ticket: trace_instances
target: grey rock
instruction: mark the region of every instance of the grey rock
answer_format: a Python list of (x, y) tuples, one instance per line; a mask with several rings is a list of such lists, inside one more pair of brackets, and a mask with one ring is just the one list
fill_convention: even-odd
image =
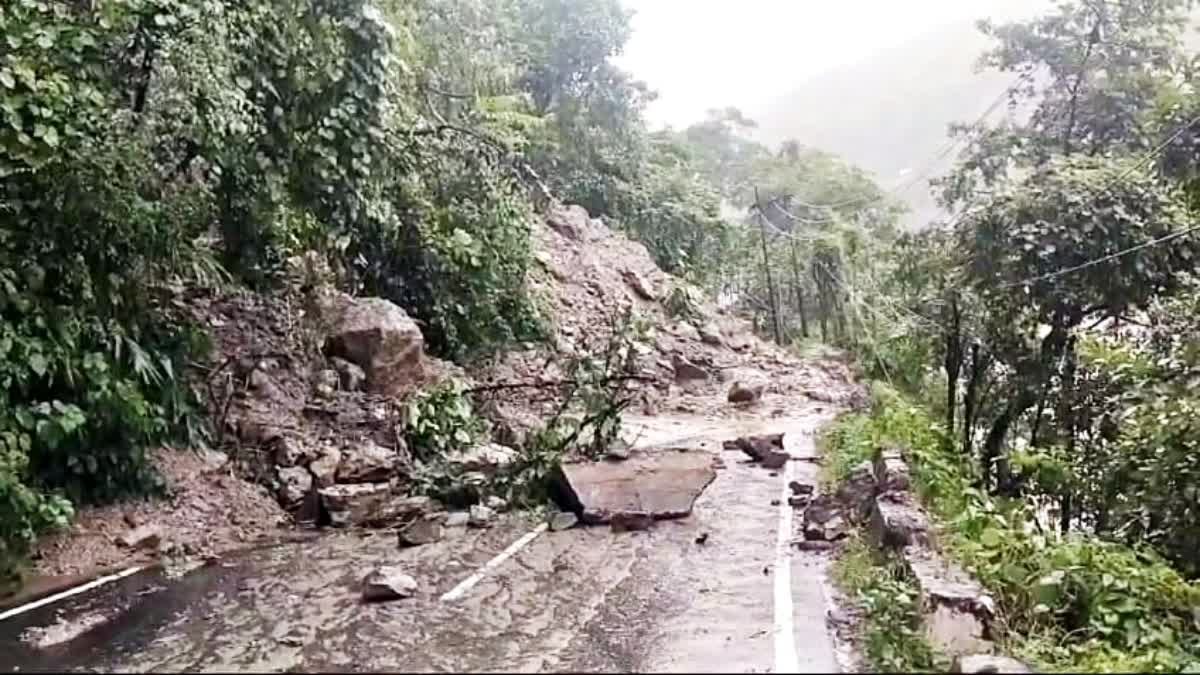
[(362, 581), (362, 597), (364, 601), (371, 602), (385, 601), (412, 597), (418, 590), (418, 583), (400, 568), (393, 566), (385, 566), (370, 572)]
[(802, 483), (798, 481), (791, 481), (789, 484), (789, 488), (794, 496), (807, 495), (811, 496), (814, 493), (815, 487), (811, 484)]
[(401, 396), (413, 390), (424, 380), (425, 374), (423, 337), (417, 324), (398, 306), (382, 298), (354, 298), (344, 294), (335, 294), (326, 302), (321, 317), (330, 331), (324, 345), (327, 354), (345, 359), (363, 369), (369, 392), (386, 396)]
[(386, 481), (397, 472), (399, 456), (395, 451), (381, 446), (370, 440), (366, 440), (361, 444), (343, 451), (336, 475), (337, 483), (368, 483)]
[(468, 526), (479, 528), (490, 527), (494, 522), (496, 515), (494, 511), (489, 507), (479, 504), (470, 506)]
[(699, 327), (698, 331), (701, 341), (706, 344), (714, 346), (721, 346), (725, 343), (720, 330), (715, 322), (708, 322)]
[(459, 467), (462, 471), (482, 473), (486, 476), (494, 476), (502, 473), (512, 466), (519, 456), (517, 452), (511, 448), (495, 443), (487, 443), (470, 448), (466, 450), (449, 453), (445, 459), (450, 465)]
[(622, 277), (625, 281), (634, 291), (637, 296), (644, 300), (650, 301), (654, 301), (658, 299), (658, 292), (653, 283), (634, 270), (625, 268), (622, 272)]
[(338, 374), (333, 370), (326, 369), (318, 371), (314, 377), (313, 386), (313, 393), (319, 398), (328, 400), (335, 397), (338, 387), (339, 381)]
[(465, 511), (454, 511), (446, 514), (445, 521), (445, 526), (449, 528), (458, 527), (467, 527), (470, 521), (470, 514)]
[(135, 549), (154, 549), (158, 547), (162, 540), (162, 531), (158, 526), (152, 525), (143, 525), (132, 529), (124, 533), (118, 537), (117, 543), (122, 546)]
[(579, 514), (585, 524), (605, 524), (621, 514), (648, 514), (657, 519), (682, 518), (691, 513), (694, 502), (716, 477), (715, 458), (709, 453), (685, 452), (659, 450), (638, 453), (621, 462), (592, 462), (588, 461), (566, 462), (561, 465), (557, 478), (564, 499), (560, 506)]
[(680, 382), (696, 380), (708, 381), (709, 377), (708, 371), (678, 354), (673, 354), (672, 359), (672, 365), (676, 381)]
[(741, 404), (757, 402), (761, 399), (765, 390), (765, 384), (761, 383), (746, 385), (739, 381), (734, 381), (729, 390), (727, 398), (730, 403)]
[(560, 531), (572, 528), (579, 523), (578, 517), (575, 513), (569, 512), (557, 512), (550, 517), (549, 524), (550, 531)]
[(847, 515), (856, 523), (866, 522), (869, 518), (874, 506), (873, 498), (876, 488), (872, 465), (871, 461), (863, 461), (852, 469), (849, 476), (838, 488), (836, 495), (838, 500), (846, 510)]
[(318, 487), (327, 487), (333, 485), (336, 481), (337, 471), (342, 459), (342, 453), (338, 448), (330, 446), (324, 449), (321, 455), (310, 463), (309, 468)]
[(299, 505), (311, 491), (313, 486), (313, 479), (308, 469), (301, 467), (288, 467), (277, 470), (280, 484), (279, 493), (279, 499), (284, 506), (289, 508)]
[(364, 387), (366, 380), (366, 374), (364, 370), (356, 364), (344, 359), (337, 357), (331, 357), (330, 362), (337, 375), (338, 382), (342, 390), (347, 391), (359, 391)]
[(567, 238), (578, 241), (585, 237), (591, 226), (591, 219), (586, 209), (577, 205), (565, 205), (555, 204), (548, 211), (546, 215), (546, 223), (553, 229)]
[(490, 495), (485, 499), (484, 503), (486, 507), (496, 512), (505, 512), (508, 508), (508, 502), (502, 498), (494, 495)]
[(900, 450), (892, 448), (879, 448), (876, 452), (873, 463), (873, 473), (878, 492), (900, 492), (909, 490), (911, 483), (909, 468), (904, 461)]
[(334, 485), (318, 489), (318, 493), (323, 508), (327, 512), (334, 527), (346, 527), (366, 524), (373, 516), (391, 497), (391, 486), (387, 483), (375, 483)]
[(878, 495), (875, 499), (870, 521), (870, 531), (871, 537), (877, 547), (897, 550), (914, 545), (926, 546), (930, 544), (930, 522), (912, 496), (907, 493), (890, 492)]
[(1029, 674), (1034, 672), (1028, 665), (1016, 659), (1007, 656), (986, 654), (971, 654), (954, 657), (951, 667), (951, 673), (978, 674), (990, 673), (1005, 674)]
[(302, 441), (292, 437), (282, 436), (273, 441), (274, 450), (273, 457), (275, 465), (279, 467), (292, 467), (303, 466), (309, 462), (312, 454)]
[(440, 541), (444, 535), (443, 524), (441, 515), (431, 517), (422, 517), (413, 521), (399, 530), (398, 535), (399, 544), (403, 547), (420, 546)]

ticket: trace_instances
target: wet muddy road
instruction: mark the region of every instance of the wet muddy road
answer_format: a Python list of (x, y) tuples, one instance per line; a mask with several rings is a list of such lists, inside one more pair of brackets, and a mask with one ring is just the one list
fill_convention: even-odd
[[(315, 671), (546, 671), (835, 672), (839, 664), (825, 618), (828, 604), (824, 557), (788, 546), (800, 524), (785, 504), (788, 479), (816, 482), (813, 434), (830, 417), (827, 412), (782, 419), (715, 420), (683, 417), (629, 419), (626, 429), (638, 446), (682, 445), (722, 455), (725, 465), (686, 519), (660, 522), (651, 531), (616, 534), (605, 528), (577, 528), (562, 532), (541, 532), (452, 601), (440, 598), (538, 526), (538, 522), (515, 514), (488, 530), (449, 529), (445, 541), (400, 551), (391, 532), (333, 534), (316, 540), (247, 553), (169, 581), (159, 571), (137, 574), (67, 600), (0, 622), (0, 671)], [(378, 564), (401, 564), (422, 586), (417, 598), (367, 606), (360, 601), (360, 578)], [(794, 461), (777, 473), (745, 463), (740, 452), (721, 451), (721, 441), (745, 434), (783, 431)], [(48, 627), (74, 639), (40, 647), (21, 637)]]

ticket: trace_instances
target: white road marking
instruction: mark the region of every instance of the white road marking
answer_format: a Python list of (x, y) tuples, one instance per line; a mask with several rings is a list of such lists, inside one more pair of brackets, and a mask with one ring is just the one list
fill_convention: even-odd
[(799, 667), (794, 632), (793, 604), (791, 582), (791, 544), (793, 525), (793, 507), (787, 502), (791, 495), (789, 484), (792, 480), (793, 466), (790, 461), (785, 463), (782, 472), (782, 486), (779, 509), (779, 526), (777, 538), (774, 572), (774, 601), (775, 673), (798, 673)]
[(147, 568), (139, 566), (130, 568), (114, 574), (99, 578), (81, 585), (21, 606), (10, 609), (0, 613), (0, 621), (8, 619), (30, 611), (88, 591), (111, 582), (119, 580), (141, 571)]
[(543, 523), (511, 544), (504, 550), (486, 563), (483, 567), (441, 596), (441, 601), (453, 601), (460, 598), (486, 576), (486, 574), (504, 562), (522, 548), (528, 544), (549, 528), (547, 523)]

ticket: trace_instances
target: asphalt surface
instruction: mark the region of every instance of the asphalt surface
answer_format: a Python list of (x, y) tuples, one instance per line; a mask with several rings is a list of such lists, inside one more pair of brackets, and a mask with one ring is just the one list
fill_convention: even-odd
[[(604, 527), (541, 533), (453, 602), (439, 598), (537, 525), (532, 519), (514, 513), (486, 530), (449, 529), (443, 542), (400, 550), (391, 532), (344, 532), (240, 555), (169, 580), (161, 570), (139, 573), (78, 596), (0, 622), (0, 672), (90, 671), (155, 672), (603, 671), (672, 672), (835, 672), (839, 668), (832, 636), (826, 626), (825, 556), (779, 546), (794, 534), (779, 530), (785, 519), (778, 504), (788, 477), (816, 483), (812, 432), (829, 417), (799, 414), (787, 420), (755, 419), (739, 421), (681, 417), (631, 419), (627, 425), (639, 445), (682, 444), (721, 455), (725, 464), (686, 519), (660, 522), (647, 532), (615, 533)], [(785, 431), (789, 451), (797, 458), (784, 473), (745, 464), (740, 452), (721, 451), (721, 441), (744, 434)], [(401, 565), (422, 585), (417, 597), (388, 603), (362, 604), (359, 592), (362, 576), (380, 564)], [(799, 530), (799, 512), (789, 529)]]

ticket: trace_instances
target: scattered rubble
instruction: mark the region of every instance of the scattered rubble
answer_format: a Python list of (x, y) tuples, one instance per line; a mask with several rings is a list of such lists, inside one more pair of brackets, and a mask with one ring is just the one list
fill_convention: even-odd
[(385, 566), (370, 572), (362, 581), (362, 599), (367, 602), (376, 602), (407, 598), (411, 597), (416, 594), (418, 587), (417, 582), (400, 568), (393, 566)]
[(804, 512), (802, 528), (805, 540), (830, 541), (838, 541), (848, 536), (848, 524), (842, 514), (841, 506), (834, 498), (827, 495), (821, 495), (810, 501)]

